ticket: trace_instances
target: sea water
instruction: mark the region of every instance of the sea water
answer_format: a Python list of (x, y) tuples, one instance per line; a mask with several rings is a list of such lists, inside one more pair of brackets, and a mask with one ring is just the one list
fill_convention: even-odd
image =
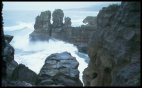
[[(51, 39), (48, 41), (41, 42), (43, 41), (31, 42), (29, 40), (29, 34), (33, 32), (34, 30), (34, 24), (36, 16), (40, 14), (40, 11), (3, 11), (4, 32), (4, 34), (6, 34), (13, 35), (14, 37), (10, 44), (14, 47), (15, 51), (14, 59), (20, 64), (21, 63), (25, 65), (38, 74), (40, 71), (40, 70), (44, 64), (45, 59), (50, 55), (54, 53), (60, 53), (66, 51), (70, 53), (73, 57), (77, 57), (76, 58), (79, 63), (79, 65), (78, 69), (80, 73), (79, 77), (83, 84), (82, 78), (83, 72), (86, 67), (87, 67), (88, 63), (85, 62), (86, 56), (89, 59), (87, 54), (81, 53), (79, 56), (78, 52), (79, 53), (77, 48), (75, 45), (59, 40), (55, 39)], [(85, 17), (88, 16), (96, 16), (97, 14), (97, 12), (81, 11), (65, 11), (64, 14), (66, 17), (70, 17), (72, 20), (72, 26), (79, 26), (83, 24), (82, 22)], [(85, 57), (83, 57), (84, 55)], [(51, 22), (52, 24), (52, 21)]]

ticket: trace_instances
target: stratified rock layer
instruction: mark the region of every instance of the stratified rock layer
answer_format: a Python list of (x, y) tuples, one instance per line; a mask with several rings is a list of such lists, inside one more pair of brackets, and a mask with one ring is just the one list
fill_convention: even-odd
[(57, 53), (53, 54), (46, 58), (45, 63), (41, 70), (39, 74), (38, 85), (47, 86), (55, 85), (58, 86), (83, 86), (80, 80), (79, 79), (79, 73), (78, 68), (77, 70), (79, 64), (76, 59), (76, 58), (71, 56), (71, 54), (67, 52), (62, 52), (64, 53)]
[(112, 5), (108, 7), (103, 8), (99, 13), (97, 17), (97, 27), (91, 39), (90, 38), (89, 49), (88, 55), (89, 53), (90, 61), (88, 67), (84, 70), (83, 75), (85, 86), (136, 86), (140, 85), (140, 3), (138, 2), (122, 2), (121, 5)]

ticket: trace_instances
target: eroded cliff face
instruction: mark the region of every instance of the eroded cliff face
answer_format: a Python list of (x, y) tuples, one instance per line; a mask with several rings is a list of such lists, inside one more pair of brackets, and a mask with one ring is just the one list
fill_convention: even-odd
[(97, 27), (90, 40), (89, 45), (88, 52), (90, 59), (90, 61), (88, 67), (84, 70), (83, 75), (83, 80), (85, 84), (85, 86), (136, 86), (140, 85), (140, 3), (138, 2), (122, 2), (121, 5), (112, 5), (108, 7), (103, 8), (99, 13), (97, 17)]

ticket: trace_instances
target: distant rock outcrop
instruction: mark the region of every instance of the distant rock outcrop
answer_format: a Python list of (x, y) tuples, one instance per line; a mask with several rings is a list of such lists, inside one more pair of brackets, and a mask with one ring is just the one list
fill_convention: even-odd
[(51, 25), (50, 21), (51, 17), (51, 12), (49, 11), (44, 11), (43, 13), (42, 11), (40, 15), (36, 17), (36, 20), (34, 26), (35, 31), (39, 31), (43, 32), (47, 31), (51, 29)]
[(88, 51), (89, 49), (88, 55), (89, 53), (90, 61), (88, 67), (84, 70), (83, 75), (83, 80), (85, 84), (85, 86), (140, 86), (140, 3), (138, 2), (122, 2), (121, 5), (111, 5), (107, 7), (105, 7), (101, 10), (100, 11), (97, 17), (97, 28), (93, 34), (92, 38), (90, 40), (89, 46)]
[(41, 12), (41, 14), (40, 15), (36, 17), (36, 22), (35, 20), (34, 28), (35, 30), (34, 31), (36, 32), (32, 33), (31, 38), (32, 36), (32, 40), (38, 40), (36, 39), (41, 40), (47, 39), (51, 36), (51, 32), (52, 26), (50, 21), (51, 19), (51, 13), (48, 9), (48, 11)]
[[(64, 18), (64, 22), (63, 24), (63, 19), (64, 15), (63, 10), (59, 9), (55, 9), (53, 13), (52, 12), (52, 16), (53, 24), (50, 25), (53, 25), (49, 28), (47, 28), (43, 27), (43, 25), (38, 25), (38, 20), (41, 20), (39, 22), (39, 24), (41, 24), (45, 19), (51, 20), (48, 18), (44, 18), (44, 20), (40, 18), (43, 18), (41, 16), (39, 17), (37, 15), (36, 21), (35, 24), (35, 28), (34, 26), (35, 30), (30, 34), (30, 37), (31, 41), (42, 40), (49, 40), (50, 37), (62, 40), (68, 42), (75, 44), (81, 52), (87, 53), (87, 49), (89, 40), (94, 30), (95, 32), (96, 26), (95, 26), (91, 24), (95, 24), (96, 20), (96, 18), (94, 17), (92, 17), (93, 19), (88, 20), (87, 17), (85, 22), (90, 22), (88, 23), (92, 25), (77, 27), (72, 27), (71, 25), (72, 21), (71, 23), (71, 19), (70, 17), (66, 17)], [(49, 15), (48, 14), (46, 10), (45, 12), (40, 12), (42, 13), (40, 14), (45, 13), (44, 16), (46, 16), (45, 14)], [(47, 29), (49, 30), (46, 31), (42, 31), (46, 29)], [(39, 29), (39, 31), (35, 31), (38, 29)], [(37, 18), (38, 18), (40, 19), (38, 19)]]
[(97, 20), (97, 17), (93, 16), (87, 16), (83, 21), (83, 23), (88, 24), (86, 25), (93, 26), (91, 25), (96, 26), (97, 22), (96, 18)]
[(64, 53), (57, 53), (53, 54), (46, 58), (45, 63), (41, 70), (39, 74), (38, 83), (38, 85), (47, 86), (54, 86), (52, 85), (61, 86), (83, 86), (83, 85), (79, 79), (79, 73), (78, 68), (77, 70), (79, 64), (76, 59), (76, 58), (71, 56), (71, 54), (67, 52), (62, 52)]
[(64, 15), (63, 10), (59, 9), (55, 9), (52, 14), (52, 18), (53, 22), (52, 27), (54, 28), (58, 28), (63, 26), (63, 19)]
[(65, 17), (64, 19), (65, 23), (64, 21), (64, 27), (71, 27), (71, 18), (69, 17)]

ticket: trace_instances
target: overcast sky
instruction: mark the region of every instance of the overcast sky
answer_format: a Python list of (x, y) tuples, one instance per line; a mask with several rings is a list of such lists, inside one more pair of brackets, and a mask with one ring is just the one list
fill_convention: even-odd
[(77, 8), (88, 7), (92, 5), (101, 5), (99, 4), (103, 5), (105, 3), (106, 5), (106, 3), (110, 4), (115, 3), (121, 3), (119, 2), (109, 2), (111, 1), (107, 2), (100, 2), (96, 1), (98, 2), (3, 2), (4, 6), (3, 5), (3, 10), (48, 10), (46, 9), (51, 10), (58, 9), (58, 8), (62, 9), (66, 9)]

